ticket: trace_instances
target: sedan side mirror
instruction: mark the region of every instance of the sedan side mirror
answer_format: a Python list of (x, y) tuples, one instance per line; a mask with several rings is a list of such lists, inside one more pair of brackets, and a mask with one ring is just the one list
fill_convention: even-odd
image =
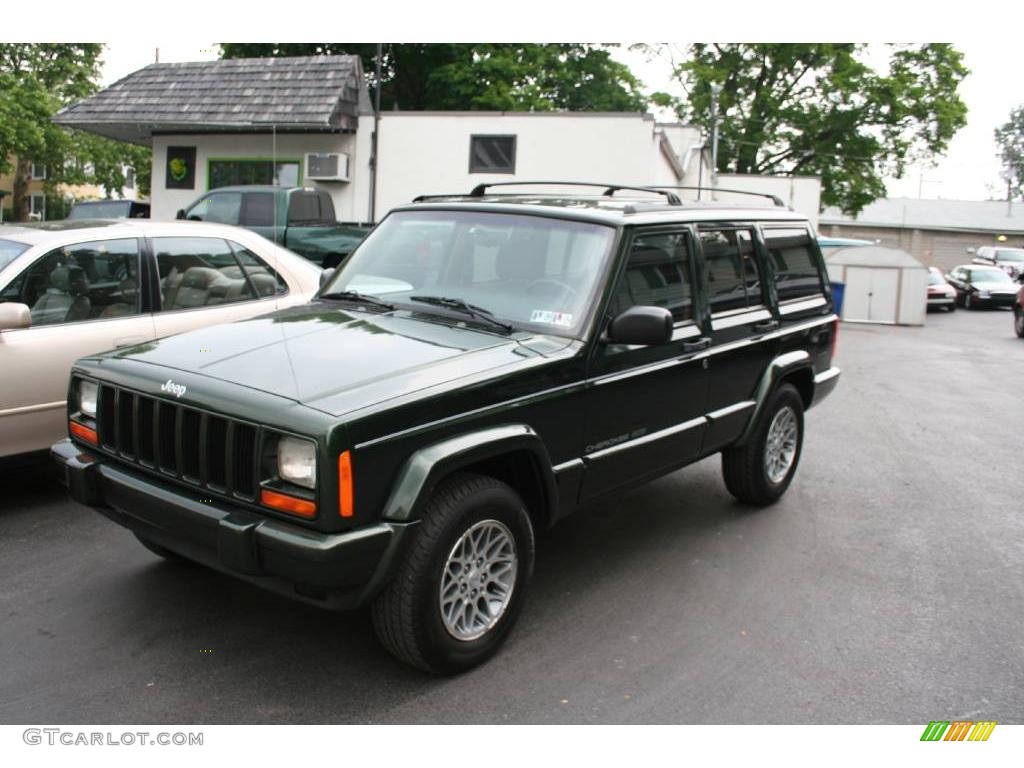
[(626, 310), (612, 320), (608, 328), (606, 339), (610, 342), (619, 344), (653, 346), (668, 343), (672, 337), (674, 321), (671, 312), (662, 307), (648, 306), (635, 306)]
[(177, 213), (176, 214), (176, 219), (181, 220), (187, 219), (186, 218), (185, 209), (178, 209)]
[(320, 274), (319, 279), (319, 287), (321, 288), (325, 286), (333, 277), (336, 271), (336, 268), (328, 268), (323, 270)]
[(0, 331), (7, 330), (27, 328), (31, 326), (31, 313), (29, 308), (26, 304), (8, 302), (0, 304)]

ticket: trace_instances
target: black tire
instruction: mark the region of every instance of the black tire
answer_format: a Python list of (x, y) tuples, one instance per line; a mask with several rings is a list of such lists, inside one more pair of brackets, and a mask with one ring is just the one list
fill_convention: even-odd
[(138, 541), (147, 549), (158, 556), (172, 562), (188, 562), (187, 560), (176, 553), (157, 544), (137, 533), (134, 534)]
[[(527, 509), (518, 494), (506, 484), (493, 478), (460, 472), (441, 483), (427, 504), (421, 522), (412, 533), (412, 539), (393, 578), (372, 605), (372, 621), (379, 640), (390, 653), (410, 665), (438, 674), (454, 674), (481, 664), (493, 655), (508, 636), (522, 608), (534, 560), (534, 533)], [(511, 592), (499, 619), (478, 638), (458, 639), (446, 626), (442, 614), (440, 590), (446, 563), (460, 539), (478, 524), (491, 525), (495, 520), (512, 536), (516, 566)]]
[(955, 301), (951, 304), (947, 306), (947, 311), (951, 313), (956, 311), (956, 305)]
[(965, 309), (970, 310), (974, 309), (975, 307), (971, 297), (970, 293), (966, 293), (964, 297), (964, 303), (963, 305)]
[[(722, 452), (722, 468), (725, 484), (730, 493), (741, 502), (756, 506), (767, 506), (777, 501), (787, 489), (798, 467), (803, 441), (803, 401), (797, 390), (790, 384), (782, 384), (770, 397), (749, 440), (742, 445), (730, 447)], [(794, 455), (785, 475), (775, 482), (769, 475), (765, 460), (769, 430), (777, 416), (787, 408), (791, 410), (796, 430)]]
[(1016, 335), (1020, 338), (1024, 338), (1024, 310), (1022, 310), (1020, 306), (1014, 306), (1014, 328)]

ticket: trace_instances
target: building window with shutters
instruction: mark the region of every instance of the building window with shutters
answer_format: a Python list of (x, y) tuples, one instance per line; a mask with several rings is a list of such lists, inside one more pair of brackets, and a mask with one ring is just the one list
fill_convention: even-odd
[(472, 135), (470, 142), (470, 150), (469, 173), (499, 173), (514, 174), (516, 159), (516, 135)]

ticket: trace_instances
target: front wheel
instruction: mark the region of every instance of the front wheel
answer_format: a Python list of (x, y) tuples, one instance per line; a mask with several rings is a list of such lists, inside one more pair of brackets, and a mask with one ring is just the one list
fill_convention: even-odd
[(1024, 338), (1024, 311), (1018, 306), (1014, 308), (1014, 328), (1016, 335), (1020, 338)]
[(434, 673), (451, 674), (474, 667), (492, 656), (508, 636), (521, 610), (534, 559), (534, 535), (528, 512), (519, 495), (508, 485), (494, 478), (466, 473), (452, 476), (441, 484), (428, 503), (404, 559), (394, 577), (372, 606), (372, 620), (379, 639), (389, 652), (404, 662)]
[(970, 310), (974, 309), (974, 304), (971, 297), (970, 293), (966, 293), (964, 299), (964, 305), (963, 305), (965, 309)]
[(798, 465), (803, 442), (803, 400), (792, 384), (783, 384), (772, 394), (760, 416), (753, 434), (745, 444), (726, 449), (722, 454), (723, 477), (728, 491), (741, 502), (757, 506), (770, 505), (779, 499), (789, 486)]

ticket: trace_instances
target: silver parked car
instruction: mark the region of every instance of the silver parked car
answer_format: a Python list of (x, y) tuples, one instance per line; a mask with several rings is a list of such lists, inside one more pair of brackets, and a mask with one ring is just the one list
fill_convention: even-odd
[(320, 268), (248, 230), (218, 224), (137, 220), (86, 220), (0, 226), (0, 457), (45, 449), (66, 433), (65, 404), (70, 366), (77, 358), (100, 351), (137, 344), (208, 325), (247, 318), (308, 301), (319, 285)]

